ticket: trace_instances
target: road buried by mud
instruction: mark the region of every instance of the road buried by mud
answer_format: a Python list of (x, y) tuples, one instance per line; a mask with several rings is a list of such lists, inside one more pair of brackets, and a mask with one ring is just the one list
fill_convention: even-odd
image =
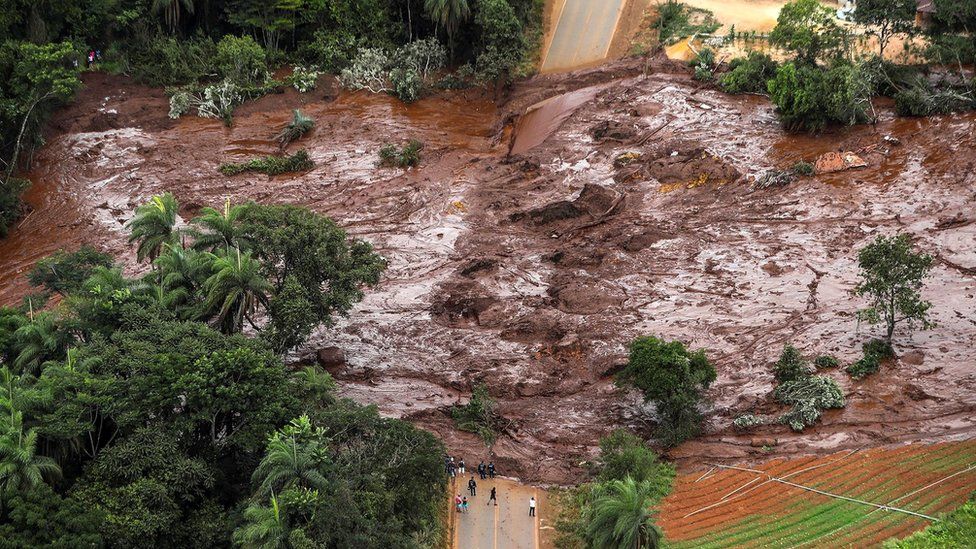
[[(767, 101), (756, 97), (732, 97), (701, 88), (683, 68), (656, 61), (649, 76), (641, 77), (644, 61), (623, 61), (607, 68), (522, 81), (501, 106), (476, 90), (430, 98), (408, 106), (386, 96), (333, 91), (327, 86), (305, 95), (289, 90), (239, 107), (232, 129), (212, 119), (169, 120), (163, 93), (120, 78), (88, 73), (78, 100), (51, 121), (47, 144), (36, 157), (27, 200), (35, 209), (0, 244), (0, 302), (15, 303), (29, 290), (23, 276), (34, 262), (59, 248), (74, 249), (87, 241), (120, 257), (131, 257), (123, 225), (148, 196), (170, 190), (181, 203), (183, 219), (224, 200), (301, 204), (329, 215), (356, 236), (370, 240), (391, 262), (383, 282), (338, 326), (320, 333), (290, 361), (312, 361), (320, 348), (340, 347), (345, 358), (329, 362), (343, 394), (434, 431), (471, 463), (488, 452), (474, 435), (455, 431), (447, 410), (483, 380), (510, 424), (493, 448), (500, 471), (535, 483), (575, 483), (584, 475), (580, 463), (595, 456), (598, 438), (622, 424), (648, 435), (652, 426), (636, 395), (614, 387), (611, 374), (626, 360), (626, 344), (638, 335), (655, 334), (707, 349), (719, 372), (705, 435), (669, 453), (686, 470), (707, 461), (747, 461), (905, 442), (968, 439), (976, 432), (976, 317), (975, 114), (900, 120), (882, 103), (880, 123), (814, 136), (783, 134)], [(921, 248), (939, 258), (924, 297), (932, 301), (937, 329), (896, 335), (897, 361), (865, 381), (853, 382), (841, 371), (830, 372), (848, 392), (848, 407), (826, 413), (821, 424), (799, 435), (775, 424), (742, 434), (729, 424), (741, 412), (778, 413), (771, 401), (770, 363), (788, 341), (809, 354), (829, 352), (848, 364), (874, 332), (853, 317), (860, 303), (848, 295), (856, 278), (855, 252), (876, 234), (911, 233)], [(307, 148), (317, 167), (300, 175), (226, 177), (216, 172), (218, 164), (275, 152), (273, 138), (297, 107), (317, 120), (313, 132), (292, 148)], [(785, 167), (830, 151), (854, 151), (868, 163), (866, 168), (801, 179), (786, 188), (753, 191), (751, 182), (768, 167)], [(426, 142), (420, 168), (406, 171), (376, 167), (379, 146), (413, 138)], [(544, 115), (518, 123), (518, 115), (540, 100), (598, 85), (589, 100), (570, 107), (559, 125)], [(541, 137), (508, 158), (509, 146), (531, 132)]]

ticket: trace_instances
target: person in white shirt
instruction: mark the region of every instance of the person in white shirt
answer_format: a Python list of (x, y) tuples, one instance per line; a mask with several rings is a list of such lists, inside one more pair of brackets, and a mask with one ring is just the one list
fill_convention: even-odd
[(530, 496), (529, 505), (529, 516), (534, 517), (536, 516), (536, 501), (534, 497), (535, 496), (531, 497)]

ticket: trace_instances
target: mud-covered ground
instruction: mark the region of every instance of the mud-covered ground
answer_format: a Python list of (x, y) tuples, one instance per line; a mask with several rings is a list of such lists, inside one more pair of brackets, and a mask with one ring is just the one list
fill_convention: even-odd
[[(670, 452), (687, 469), (704, 460), (748, 460), (909, 441), (971, 438), (976, 431), (976, 311), (975, 114), (899, 120), (880, 104), (880, 123), (817, 136), (785, 136), (763, 98), (724, 96), (689, 79), (684, 68), (626, 60), (610, 67), (572, 75), (540, 77), (518, 84), (501, 106), (477, 91), (432, 98), (406, 107), (389, 97), (332, 92), (328, 86), (302, 96), (291, 90), (240, 107), (230, 130), (217, 121), (190, 118), (170, 122), (164, 95), (117, 77), (89, 75), (79, 100), (53, 120), (48, 144), (37, 156), (29, 199), (36, 209), (0, 245), (0, 302), (16, 302), (28, 289), (21, 277), (33, 262), (60, 247), (73, 248), (87, 241), (132, 261), (123, 226), (136, 206), (154, 193), (169, 190), (182, 202), (184, 219), (222, 199), (301, 203), (333, 217), (351, 233), (372, 242), (391, 262), (384, 281), (339, 326), (321, 333), (291, 361), (314, 360), (317, 349), (336, 345), (345, 351), (345, 363), (331, 368), (344, 394), (437, 432), (454, 452), (472, 462), (488, 452), (474, 435), (456, 431), (446, 410), (484, 381), (510, 423), (492, 450), (500, 471), (534, 482), (571, 483), (581, 478), (580, 462), (593, 457), (598, 438), (620, 424), (650, 433), (638, 396), (614, 387), (611, 374), (626, 360), (626, 344), (638, 335), (655, 334), (707, 349), (719, 370), (705, 436)], [(856, 279), (855, 251), (877, 235), (900, 231), (914, 235), (920, 247), (939, 258), (926, 292), (939, 327), (923, 332), (898, 331), (895, 344), (899, 359), (868, 380), (852, 383), (843, 372), (832, 372), (848, 392), (848, 408), (826, 413), (822, 424), (799, 435), (778, 424), (742, 434), (729, 427), (733, 417), (746, 411), (779, 412), (770, 401), (770, 363), (788, 340), (810, 354), (828, 352), (849, 363), (876, 331), (855, 321), (860, 302), (848, 294)], [(220, 176), (219, 163), (274, 152), (273, 136), (298, 106), (316, 118), (316, 130), (295, 147), (306, 147), (318, 166), (309, 173), (284, 176)], [(857, 151), (870, 165), (858, 170), (800, 179), (788, 187), (754, 191), (751, 183), (762, 171), (835, 150)], [(405, 171), (375, 167), (381, 143), (412, 138), (427, 142), (421, 168)], [(575, 96), (560, 98), (518, 120), (523, 108), (557, 94), (591, 86), (603, 87), (575, 92), (591, 98), (574, 111)], [(523, 136), (545, 134), (547, 125), (555, 130), (541, 145), (524, 150)]]

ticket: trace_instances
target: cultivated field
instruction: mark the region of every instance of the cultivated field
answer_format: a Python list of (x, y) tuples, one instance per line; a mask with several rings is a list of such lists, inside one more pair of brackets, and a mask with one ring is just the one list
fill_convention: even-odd
[(674, 491), (663, 503), (660, 522), (667, 538), (677, 547), (871, 547), (893, 537), (903, 537), (928, 525), (931, 520), (963, 503), (976, 488), (976, 441), (931, 445), (909, 445), (894, 449), (855, 450), (818, 458), (813, 457), (789, 460), (776, 460), (754, 468), (734, 469), (711, 468), (677, 477)]

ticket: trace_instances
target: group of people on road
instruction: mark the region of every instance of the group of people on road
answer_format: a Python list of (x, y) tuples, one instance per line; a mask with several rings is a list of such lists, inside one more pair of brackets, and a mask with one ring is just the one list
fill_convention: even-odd
[[(452, 456), (445, 457), (445, 468), (450, 478), (454, 479), (459, 475), (464, 476), (466, 469), (463, 457), (456, 459)], [(477, 468), (477, 472), (481, 480), (494, 479), (496, 475), (496, 469), (492, 460), (486, 465), (482, 459)], [(456, 512), (461, 513), (467, 513), (469, 506), (468, 496), (462, 496), (459, 492), (455, 498)], [(473, 473), (469, 479), (467, 485), (469, 494), (472, 499), (477, 496), (477, 482)], [(497, 488), (492, 486), (486, 505), (498, 505)], [(529, 517), (535, 517), (537, 503), (533, 495), (529, 500)]]

